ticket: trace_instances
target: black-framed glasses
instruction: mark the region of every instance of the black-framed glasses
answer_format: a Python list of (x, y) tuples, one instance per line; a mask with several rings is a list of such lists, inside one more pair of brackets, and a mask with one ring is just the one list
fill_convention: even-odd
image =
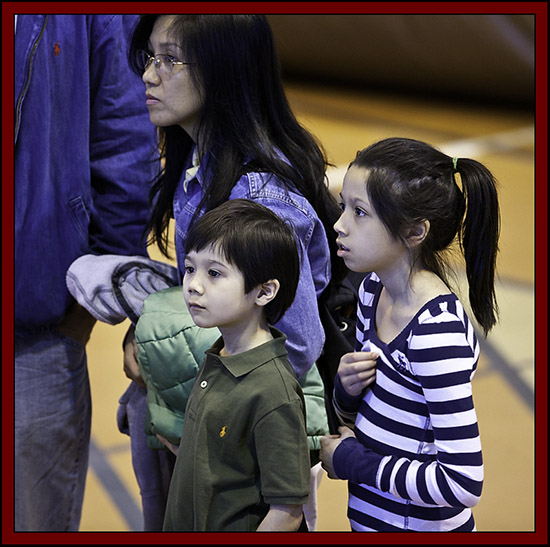
[(194, 63), (189, 63), (178, 61), (172, 56), (164, 54), (157, 54), (154, 56), (150, 55), (146, 50), (138, 50), (136, 59), (140, 70), (144, 73), (153, 62), (156, 72), (163, 75), (171, 74), (175, 65), (189, 65)]

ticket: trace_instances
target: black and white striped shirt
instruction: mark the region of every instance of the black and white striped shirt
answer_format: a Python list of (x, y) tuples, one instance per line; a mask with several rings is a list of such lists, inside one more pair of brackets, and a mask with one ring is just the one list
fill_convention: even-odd
[(375, 383), (368, 387), (364, 395), (354, 398), (346, 394), (337, 377), (335, 384), (335, 407), (343, 423), (353, 428), (357, 437), (344, 440), (335, 451), (333, 461), (337, 475), (349, 481), (348, 515), (353, 531), (470, 531), (475, 529), (471, 508), (479, 502), (483, 481), (483, 464), (477, 420), (473, 402), (471, 380), (475, 372), (479, 356), (479, 346), (473, 327), (455, 294), (440, 295), (424, 305), (401, 333), (387, 345), (377, 337), (374, 318), (382, 285), (374, 272), (364, 280), (359, 292), (356, 351), (369, 350), (379, 353)]

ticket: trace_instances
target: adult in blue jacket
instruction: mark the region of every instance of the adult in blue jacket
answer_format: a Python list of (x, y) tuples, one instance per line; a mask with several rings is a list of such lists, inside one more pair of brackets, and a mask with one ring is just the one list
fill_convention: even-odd
[(70, 264), (82, 254), (146, 255), (144, 228), (149, 214), (149, 184), (159, 166), (156, 160), (156, 132), (149, 120), (141, 81), (127, 66), (127, 40), (137, 20), (135, 16), (103, 15), (19, 15), (15, 22), (15, 160), (15, 530), (20, 531), (78, 531), (88, 462), (91, 407), (85, 348), (95, 320), (74, 302), (66, 288), (65, 275)]

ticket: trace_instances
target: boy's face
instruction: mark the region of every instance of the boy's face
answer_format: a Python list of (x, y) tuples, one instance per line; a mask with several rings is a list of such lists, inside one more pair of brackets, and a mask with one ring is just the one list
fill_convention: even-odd
[(250, 321), (255, 304), (256, 296), (255, 289), (245, 295), (243, 275), (238, 268), (228, 262), (222, 254), (214, 247), (210, 246), (198, 252), (193, 251), (187, 254), (184, 264), (183, 290), (184, 298), (194, 322), (200, 327), (204, 328), (217, 327), (221, 329), (226, 328), (244, 328)]

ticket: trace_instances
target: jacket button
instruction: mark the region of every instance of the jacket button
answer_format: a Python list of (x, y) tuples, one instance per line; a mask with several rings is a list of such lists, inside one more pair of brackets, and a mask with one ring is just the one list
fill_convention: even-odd
[(204, 389), (205, 388), (207, 387), (208, 383), (206, 380), (203, 380), (200, 385), (200, 387)]

